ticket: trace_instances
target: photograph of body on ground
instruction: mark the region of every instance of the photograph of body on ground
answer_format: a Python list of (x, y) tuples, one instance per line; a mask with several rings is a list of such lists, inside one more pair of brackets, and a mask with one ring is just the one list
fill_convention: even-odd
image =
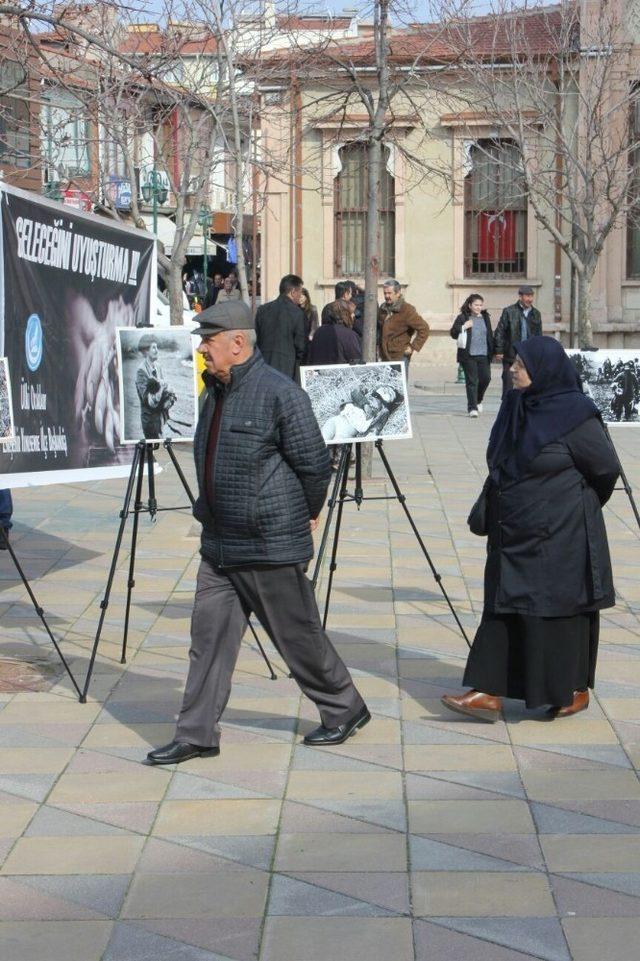
[(584, 390), (597, 406), (604, 421), (611, 423), (640, 423), (639, 409), (640, 403), (640, 349), (600, 349), (587, 351), (575, 350), (567, 351), (581, 378)]
[(121, 421), (121, 432), (123, 443), (136, 443), (141, 440), (158, 443), (165, 440), (188, 441), (193, 439), (197, 414), (197, 403), (193, 339), (188, 329), (171, 327), (139, 329), (118, 328), (117, 334)]
[(326, 444), (410, 438), (412, 434), (404, 363), (386, 362), (354, 365), (333, 365), (301, 368), (302, 387), (308, 394)]

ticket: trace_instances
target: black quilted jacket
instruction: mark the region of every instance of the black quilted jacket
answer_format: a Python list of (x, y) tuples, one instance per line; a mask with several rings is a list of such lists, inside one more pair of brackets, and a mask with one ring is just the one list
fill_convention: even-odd
[[(324, 503), (331, 473), (329, 455), (307, 396), (294, 382), (267, 365), (257, 348), (246, 363), (232, 367), (231, 383), (224, 385), (205, 373), (206, 397), (196, 430), (194, 452), (199, 489), (194, 515), (202, 524), (201, 554), (217, 566), (268, 565), (304, 563), (313, 556), (313, 546), (309, 524), (310, 519), (317, 517)], [(205, 492), (205, 458), (211, 420), (217, 397), (224, 392), (224, 402), (212, 476), (212, 491)]]

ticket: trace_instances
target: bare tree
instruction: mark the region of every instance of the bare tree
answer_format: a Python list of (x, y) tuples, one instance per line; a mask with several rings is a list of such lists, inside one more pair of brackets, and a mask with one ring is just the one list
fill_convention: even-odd
[(518, 149), (492, 152), (515, 185), (519, 179), (530, 209), (539, 225), (568, 257), (577, 279), (577, 316), (580, 347), (592, 346), (591, 290), (594, 273), (608, 237), (637, 209), (640, 184), (637, 159), (640, 150), (637, 87), (629, 81), (629, 47), (627, 34), (616, 5), (562, 3), (551, 8), (532, 8), (506, 0), (494, 0), (490, 12), (482, 18), (463, 18), (448, 29), (450, 47), (459, 51), (457, 72), (449, 93), (455, 108), (473, 110), (475, 117), (486, 115), (487, 125), (496, 131), (496, 142), (508, 141)]
[[(146, 4), (134, 9), (122, 0), (93, 6), (2, 5), (0, 12), (26, 40), (17, 59), (42, 92), (22, 124), (38, 132), (30, 141), (30, 167), (44, 169), (46, 178), (76, 189), (114, 217), (122, 216), (108, 180), (115, 161), (131, 185), (131, 216), (138, 227), (147, 227), (141, 208), (141, 173), (154, 193), (153, 207), (156, 211), (158, 187), (163, 191), (163, 212), (170, 213), (176, 227), (170, 259), (159, 248), (158, 263), (168, 288), (172, 323), (182, 323), (183, 310), (182, 274), (188, 248), (200, 222), (201, 209), (209, 204), (215, 177), (223, 172), (228, 157), (226, 87), (219, 82), (219, 39), (207, 24), (194, 22), (185, 4), (166, 0), (161, 28), (145, 29), (137, 19)], [(73, 138), (75, 150), (92, 159), (90, 169), (79, 172), (64, 162), (69, 151), (69, 112), (83, 117), (82, 129), (75, 123)], [(233, 147), (240, 156), (243, 118), (235, 109)], [(65, 106), (56, 110), (56, 124), (50, 118), (64, 94)]]
[[(347, 129), (350, 141), (363, 146), (366, 166), (366, 229), (362, 264), (365, 288), (363, 355), (367, 361), (376, 360), (378, 288), (382, 266), (381, 247), (381, 199), (384, 193), (385, 171), (392, 149), (401, 154), (410, 175), (404, 186), (408, 190), (434, 177), (444, 183), (449, 194), (450, 173), (432, 163), (423, 147), (433, 133), (424, 119), (426, 102), (439, 88), (438, 68), (441, 61), (440, 40), (450, 20), (467, 0), (445, 0), (437, 6), (438, 19), (423, 30), (415, 24), (416, 15), (430, 16), (434, 8), (430, 0), (418, 3), (406, 3), (402, 0), (373, 0), (362, 13), (365, 18), (357, 35), (328, 30), (324, 36), (313, 43), (292, 43), (288, 61), (291, 82), (294, 86), (301, 75), (305, 77), (305, 115), (308, 124), (337, 123), (337, 136)], [(412, 147), (404, 134), (410, 128), (413, 133)], [(359, 115), (355, 123), (351, 115)]]

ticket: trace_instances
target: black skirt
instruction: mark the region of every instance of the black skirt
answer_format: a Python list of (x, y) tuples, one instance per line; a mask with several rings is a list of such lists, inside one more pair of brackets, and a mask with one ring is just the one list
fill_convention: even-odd
[(469, 655), (463, 681), (465, 685), (487, 694), (523, 700), (529, 709), (544, 705), (565, 706), (572, 704), (575, 690), (585, 690), (594, 686), (599, 633), (599, 613), (595, 611), (564, 617), (549, 618), (519, 614), (497, 614), (484, 612)]

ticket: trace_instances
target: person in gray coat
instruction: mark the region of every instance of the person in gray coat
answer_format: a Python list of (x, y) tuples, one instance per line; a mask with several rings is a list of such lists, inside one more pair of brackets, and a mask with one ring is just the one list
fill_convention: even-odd
[(610, 497), (619, 474), (619, 462), (593, 402), (583, 394), (577, 372), (558, 341), (541, 335), (515, 345), (514, 388), (504, 399), (490, 438), (487, 456), (490, 474), (486, 487), (485, 532), (488, 536), (483, 616), (471, 648), (463, 681), (472, 688), (463, 695), (444, 695), (443, 702), (451, 710), (486, 721), (497, 720), (505, 697), (523, 700), (529, 709), (548, 705), (550, 717), (573, 715), (589, 707), (589, 688), (594, 687), (600, 612), (616, 603), (602, 507)]
[(220, 719), (230, 693), (232, 675), (249, 615), (255, 613), (303, 692), (318, 706), (322, 724), (304, 738), (306, 745), (340, 744), (370, 720), (370, 715), (347, 670), (322, 627), (312, 587), (304, 571), (313, 554), (312, 532), (316, 529), (330, 478), (329, 456), (307, 395), (291, 380), (268, 366), (254, 345), (255, 338), (250, 308), (241, 301), (218, 303), (200, 314), (200, 326), (193, 331), (203, 339), (198, 349), (205, 362), (206, 395), (193, 443), (199, 491), (193, 514), (202, 523), (201, 556), (193, 611), (189, 673), (173, 742), (148, 753), (148, 764), (164, 765), (219, 753)]
[(308, 343), (304, 312), (299, 305), (303, 289), (303, 279), (295, 275), (286, 275), (280, 282), (278, 298), (259, 307), (256, 313), (255, 326), (258, 347), (266, 363), (293, 380), (299, 380), (299, 366), (304, 363), (307, 351)]

